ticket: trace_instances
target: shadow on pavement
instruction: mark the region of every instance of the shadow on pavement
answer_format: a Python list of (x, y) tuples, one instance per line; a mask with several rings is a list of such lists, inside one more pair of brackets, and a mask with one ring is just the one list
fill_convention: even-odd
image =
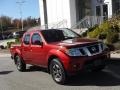
[(67, 84), (65, 85), (68, 86), (120, 86), (120, 59), (116, 58), (118, 59), (114, 58), (114, 59), (112, 58), (111, 60), (107, 61), (108, 65), (103, 71), (97, 72), (86, 73), (82, 73), (78, 75), (74, 76), (69, 79)]
[(0, 75), (5, 75), (13, 72), (14, 71), (0, 71)]
[(115, 86), (120, 85), (120, 78), (117, 77), (107, 72), (101, 71), (102, 72), (94, 73), (86, 73), (72, 77), (73, 78), (70, 78), (67, 84), (67, 86)]
[[(75, 76), (73, 76), (68, 79), (68, 83), (64, 85), (67, 86), (120, 86), (120, 59), (112, 58), (112, 59), (107, 61), (106, 63), (108, 64), (106, 68), (102, 71), (98, 72), (85, 73), (81, 73)], [(47, 70), (43, 68), (35, 66), (30, 66), (27, 70), (27, 72), (31, 72), (40, 71), (47, 73)]]
[(47, 69), (37, 66), (29, 66), (27, 70), (25, 71), (28, 72), (32, 72), (41, 71), (47, 73), (48, 73), (47, 70)]

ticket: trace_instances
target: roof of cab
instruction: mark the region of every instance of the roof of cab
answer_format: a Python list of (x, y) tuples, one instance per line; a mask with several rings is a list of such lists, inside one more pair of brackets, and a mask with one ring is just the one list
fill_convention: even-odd
[(28, 29), (26, 33), (37, 32), (37, 31), (50, 30), (56, 30), (65, 29), (69, 29), (67, 28), (58, 28), (54, 29), (56, 28), (50, 29), (41, 29), (40, 26), (36, 26), (38, 27), (35, 27)]

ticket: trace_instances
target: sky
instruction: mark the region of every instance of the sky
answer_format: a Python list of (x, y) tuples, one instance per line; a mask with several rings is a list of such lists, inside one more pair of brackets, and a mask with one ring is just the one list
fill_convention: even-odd
[(20, 5), (17, 3), (15, 2), (20, 2), (24, 1), (24, 2), (21, 7), (22, 12), (22, 16), (24, 19), (30, 16), (33, 18), (39, 18), (40, 17), (39, 12), (39, 0), (0, 0), (0, 16), (4, 15), (7, 16), (11, 17), (12, 18), (20, 18), (21, 17), (20, 12)]

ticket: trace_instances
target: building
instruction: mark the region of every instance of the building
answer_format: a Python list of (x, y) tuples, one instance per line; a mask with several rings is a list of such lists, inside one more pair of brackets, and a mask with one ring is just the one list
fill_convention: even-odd
[(103, 20), (109, 18), (113, 15), (119, 11), (120, 11), (120, 0), (39, 0), (40, 12), (41, 21), (41, 25), (44, 25), (47, 29), (47, 27), (50, 28), (57, 26), (58, 28), (61, 25), (63, 25), (69, 28), (70, 28), (75, 25), (82, 20), (84, 20), (84, 19), (86, 16), (101, 17)]

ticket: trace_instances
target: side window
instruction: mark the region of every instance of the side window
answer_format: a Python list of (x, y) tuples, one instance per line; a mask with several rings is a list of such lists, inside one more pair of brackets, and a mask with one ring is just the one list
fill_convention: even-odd
[(26, 35), (25, 35), (24, 39), (23, 43), (24, 41), (24, 44), (29, 45), (30, 43), (30, 35), (28, 34)]
[(36, 45), (42, 41), (40, 35), (38, 33), (34, 33), (32, 36), (32, 41), (30, 42), (34, 45)]

